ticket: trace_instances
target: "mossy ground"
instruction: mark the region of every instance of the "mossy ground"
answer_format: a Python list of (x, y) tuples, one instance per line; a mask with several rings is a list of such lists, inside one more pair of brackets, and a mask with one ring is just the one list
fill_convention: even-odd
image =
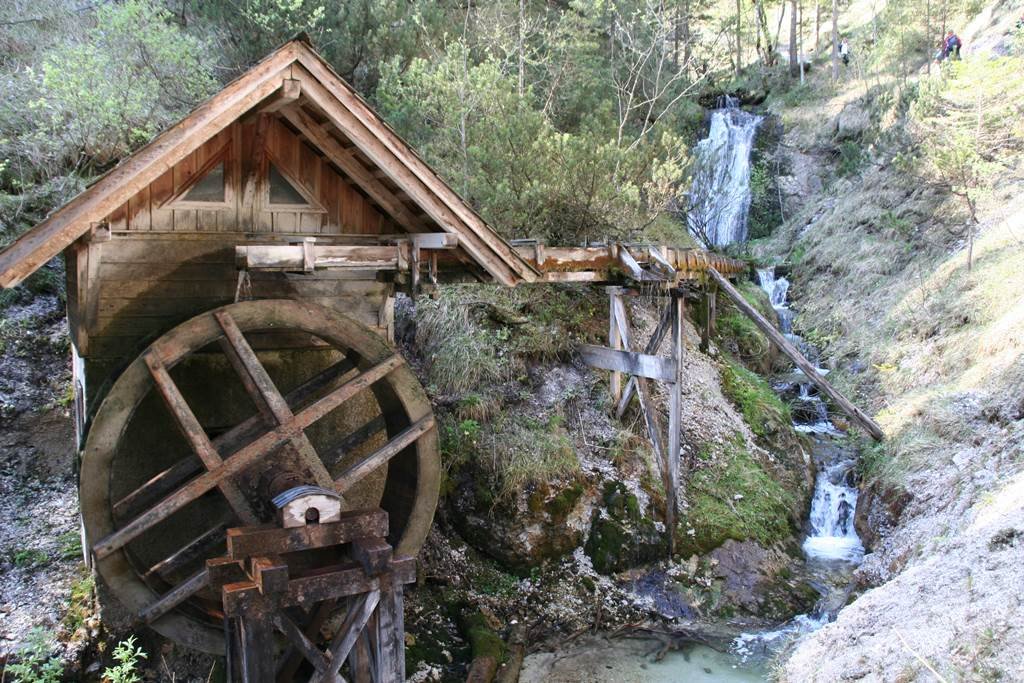
[(786, 540), (795, 532), (790, 522), (795, 498), (752, 456), (742, 437), (738, 437), (718, 448), (708, 448), (702, 454), (688, 484), (686, 495), (686, 506), (679, 525), (682, 555), (701, 554), (714, 549), (729, 539), (740, 541), (753, 540), (767, 546)]

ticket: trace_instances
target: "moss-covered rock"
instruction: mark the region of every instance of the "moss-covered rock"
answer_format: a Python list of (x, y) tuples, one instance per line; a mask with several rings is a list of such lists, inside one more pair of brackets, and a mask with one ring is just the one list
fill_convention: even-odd
[(610, 481), (604, 483), (602, 494), (603, 510), (595, 511), (589, 535), (584, 550), (598, 572), (608, 574), (644, 564), (664, 556), (666, 549), (664, 534), (660, 532), (652, 519), (642, 513), (637, 497), (629, 491), (622, 482)]
[(736, 405), (750, 429), (758, 437), (769, 440), (784, 430), (792, 431), (792, 418), (788, 406), (782, 402), (765, 379), (744, 367), (732, 358), (725, 357), (720, 369), (723, 393)]
[(749, 451), (742, 437), (738, 437), (718, 448), (704, 450), (699, 458), (704, 460), (691, 476), (686, 494), (687, 503), (679, 523), (680, 551), (683, 556), (710, 552), (730, 539), (738, 541), (753, 540), (765, 546), (787, 541), (795, 531), (791, 524), (795, 504), (793, 495), (782, 486)]
[[(750, 367), (763, 374), (770, 374), (778, 357), (778, 352), (768, 339), (746, 315), (740, 311), (729, 297), (718, 296), (718, 313), (716, 319), (716, 332), (718, 345)], [(760, 314), (775, 325), (777, 316), (765, 292), (752, 282), (743, 280), (736, 284), (745, 300), (758, 310)]]

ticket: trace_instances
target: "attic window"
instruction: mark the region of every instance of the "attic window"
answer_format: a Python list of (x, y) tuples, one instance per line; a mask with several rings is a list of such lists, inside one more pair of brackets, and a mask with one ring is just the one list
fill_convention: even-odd
[(223, 203), (225, 199), (224, 163), (222, 161), (213, 167), (210, 171), (191, 186), (182, 197), (182, 201), (191, 202), (214, 203)]
[(309, 203), (304, 195), (286, 178), (281, 173), (274, 164), (270, 164), (269, 171), (269, 201), (271, 205), (294, 206), (308, 206)]

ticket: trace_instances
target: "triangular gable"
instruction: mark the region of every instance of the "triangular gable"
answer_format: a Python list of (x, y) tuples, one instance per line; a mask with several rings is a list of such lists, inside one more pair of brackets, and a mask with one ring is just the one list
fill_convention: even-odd
[[(0, 287), (11, 287), (19, 283), (83, 235), (143, 188), (259, 103), (298, 84), (303, 96), (414, 202), (419, 209), (445, 231), (458, 235), (460, 247), (499, 283), (510, 286), (535, 280), (538, 272), (472, 210), (373, 110), (370, 106), (305, 43), (297, 40), (285, 44), (194, 110), (189, 115), (122, 162), (88, 188), (0, 252)], [(413, 231), (423, 223), (408, 208), (381, 190), (379, 180), (355, 161), (351, 150), (345, 148), (302, 108), (288, 108), (279, 113), (334, 162), (351, 166), (343, 169), (398, 223)]]

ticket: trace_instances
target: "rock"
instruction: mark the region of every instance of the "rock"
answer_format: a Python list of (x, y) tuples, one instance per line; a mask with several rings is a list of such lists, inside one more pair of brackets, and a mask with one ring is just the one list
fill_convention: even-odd
[(838, 142), (853, 140), (859, 140), (871, 125), (869, 112), (858, 103), (852, 102), (845, 106), (836, 119), (834, 127), (835, 131), (834, 139)]
[(583, 543), (590, 525), (596, 493), (582, 482), (552, 482), (517, 492), (512, 497), (496, 499), (480, 481), (484, 479), (466, 471), (451, 499), (454, 514), (450, 517), (462, 537), (479, 551), (512, 567), (527, 569), (539, 566), (548, 560), (564, 557)]

